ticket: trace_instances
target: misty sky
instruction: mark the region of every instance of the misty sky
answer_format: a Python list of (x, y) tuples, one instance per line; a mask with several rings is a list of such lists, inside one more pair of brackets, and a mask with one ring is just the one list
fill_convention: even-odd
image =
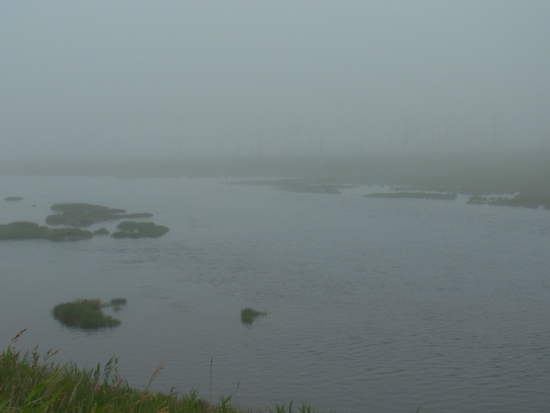
[(550, 146), (550, 1), (465, 0), (433, 1), (270, 0), (214, 1), (149, 0), (37, 1), (0, 0), (0, 160), (48, 158), (154, 158), (346, 153), (487, 150)]

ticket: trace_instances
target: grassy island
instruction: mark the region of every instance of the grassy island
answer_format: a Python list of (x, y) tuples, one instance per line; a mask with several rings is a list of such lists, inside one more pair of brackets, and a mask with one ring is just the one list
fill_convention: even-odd
[(260, 316), (264, 316), (268, 313), (256, 310), (250, 307), (247, 307), (241, 310), (241, 321), (246, 324), (252, 324), (255, 319)]
[(114, 306), (117, 310), (126, 303), (126, 299), (118, 298), (113, 300), (108, 304), (102, 304), (101, 300), (97, 299), (81, 299), (70, 302), (62, 303), (55, 306), (52, 311), (52, 316), (66, 326), (79, 328), (87, 330), (91, 330), (116, 326), (120, 324), (120, 320), (103, 313), (102, 307)]
[(150, 222), (143, 222), (125, 221), (117, 225), (118, 231), (113, 233), (111, 236), (115, 238), (154, 238), (159, 237), (163, 235), (169, 231), (167, 227)]
[(20, 221), (7, 224), (0, 224), (0, 240), (19, 240), (42, 239), (53, 241), (74, 241), (88, 239), (93, 236), (92, 232), (76, 228), (60, 228), (54, 229), (31, 222), (25, 221)]
[(111, 208), (104, 206), (85, 203), (68, 203), (66, 204), (55, 204), (50, 208), (56, 213), (46, 217), (46, 223), (50, 225), (70, 225), (74, 227), (86, 227), (98, 222), (117, 220), (127, 218), (133, 219), (140, 218), (148, 218), (154, 215), (150, 213), (127, 213), (125, 209)]

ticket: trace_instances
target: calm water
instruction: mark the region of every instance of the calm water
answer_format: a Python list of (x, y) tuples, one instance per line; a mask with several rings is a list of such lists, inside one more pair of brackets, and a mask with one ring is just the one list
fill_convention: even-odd
[[(166, 366), (153, 385), (156, 390), (186, 392), (196, 387), (205, 399), (233, 394), (239, 404), (253, 408), (285, 402), (307, 402), (320, 409), (342, 412), (414, 412), (419, 405), (428, 412), (468, 411), (475, 412), (547, 411), (550, 404), (548, 385), (550, 377), (550, 211), (465, 205), (465, 199), (446, 201), (364, 198), (370, 188), (356, 188), (342, 195), (289, 193), (267, 188), (223, 184), (224, 179), (134, 179), (1, 176), (1, 198), (17, 194), (26, 198), (20, 202), (1, 202), (0, 221), (30, 220), (42, 223), (54, 202), (88, 202), (123, 208), (131, 212), (152, 212), (156, 223), (170, 226), (170, 232), (160, 239), (117, 240), (106, 237), (72, 243), (39, 241), (1, 242), (0, 247), (0, 341), (5, 347), (21, 328), (28, 328), (18, 344), (20, 348), (60, 349), (56, 361), (74, 360), (84, 367), (106, 362), (112, 356), (120, 356), (119, 371), (133, 385), (145, 387), (158, 364)], [(92, 296), (107, 300), (116, 296), (127, 297), (128, 305), (119, 314), (121, 327), (91, 334), (64, 328), (48, 315), (55, 303)], [(240, 322), (240, 309), (247, 305), (269, 313), (248, 327)], [(212, 360), (212, 393), (209, 385)], [(117, 223), (103, 225), (112, 230)]]

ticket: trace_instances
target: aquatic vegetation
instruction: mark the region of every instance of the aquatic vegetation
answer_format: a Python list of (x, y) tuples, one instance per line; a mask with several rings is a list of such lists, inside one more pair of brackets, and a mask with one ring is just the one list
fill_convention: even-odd
[(86, 227), (98, 222), (117, 220), (127, 218), (135, 219), (138, 218), (148, 218), (154, 215), (150, 213), (126, 213), (126, 210), (117, 208), (111, 208), (104, 206), (85, 203), (68, 203), (64, 204), (53, 204), (51, 210), (57, 213), (46, 217), (46, 223), (50, 225), (70, 225), (76, 227)]
[(442, 193), (420, 192), (392, 192), (390, 193), (376, 193), (365, 195), (366, 197), (389, 198), (411, 198), (422, 199), (445, 200), (456, 200), (457, 196), (456, 193)]
[(124, 221), (117, 225), (117, 227), (120, 231), (114, 232), (111, 236), (115, 238), (141, 238), (145, 237), (152, 238), (160, 237), (169, 231), (167, 227), (150, 222), (144, 222)]
[(93, 236), (92, 232), (76, 228), (60, 228), (54, 229), (31, 222), (25, 221), (20, 221), (7, 224), (0, 224), (0, 240), (16, 240), (43, 239), (53, 241), (74, 241), (88, 239)]
[(18, 201), (23, 200), (23, 197), (17, 196), (9, 196), (4, 198), (5, 201)]
[(78, 328), (90, 330), (116, 326), (120, 324), (120, 320), (105, 314), (101, 311), (102, 305), (101, 300), (97, 299), (79, 299), (74, 301), (59, 304), (54, 307), (52, 311), (53, 317), (65, 325)]
[(99, 229), (94, 231), (93, 234), (96, 235), (109, 235), (110, 233), (107, 229), (102, 227), (102, 228)]
[(254, 309), (250, 307), (247, 307), (241, 310), (241, 321), (246, 324), (252, 324), (256, 317), (263, 316), (267, 315), (267, 312), (259, 311)]

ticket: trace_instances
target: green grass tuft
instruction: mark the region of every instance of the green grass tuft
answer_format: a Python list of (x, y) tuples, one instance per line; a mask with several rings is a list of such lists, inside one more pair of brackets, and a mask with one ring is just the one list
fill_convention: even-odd
[[(49, 413), (68, 412), (91, 413), (118, 413), (123, 412), (138, 413), (252, 413), (256, 410), (242, 408), (235, 403), (233, 396), (222, 396), (216, 404), (199, 397), (199, 393), (196, 389), (182, 395), (172, 389), (169, 394), (151, 391), (149, 387), (162, 369), (162, 365), (153, 371), (147, 387), (143, 389), (131, 387), (118, 373), (117, 364), (119, 358), (113, 357), (103, 366), (99, 364), (94, 368), (79, 368), (76, 363), (57, 364), (50, 360), (58, 351), (49, 351), (44, 355), (38, 354), (36, 345), (33, 351), (22, 353), (16, 349), (17, 340), (26, 330), (22, 331), (14, 337), (6, 350), (0, 353), (0, 413)], [(307, 405), (303, 404), (294, 411), (292, 402), (287, 405), (277, 405), (273, 408), (267, 407), (255, 411), (258, 413), (311, 413), (318, 412)], [(88, 300), (96, 308), (102, 304), (98, 300)]]

